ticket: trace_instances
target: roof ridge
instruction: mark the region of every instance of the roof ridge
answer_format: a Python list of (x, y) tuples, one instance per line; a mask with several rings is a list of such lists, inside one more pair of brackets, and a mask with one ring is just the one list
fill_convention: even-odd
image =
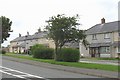
[(120, 21), (112, 21), (114, 22), (109, 22), (102, 24), (97, 24), (86, 30), (86, 34), (95, 34), (99, 33), (110, 32), (117, 31), (118, 29), (118, 24), (116, 23), (120, 23)]

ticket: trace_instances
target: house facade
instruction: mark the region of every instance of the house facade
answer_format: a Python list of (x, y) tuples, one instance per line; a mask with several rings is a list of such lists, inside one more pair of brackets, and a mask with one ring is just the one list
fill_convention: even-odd
[[(53, 40), (49, 39), (48, 38), (47, 36), (48, 32), (42, 31), (39, 29), (38, 28), (38, 32), (34, 33), (36, 34), (31, 35), (30, 36), (28, 32), (27, 35), (23, 36), (22, 37), (19, 33), (19, 37), (15, 38), (14, 40), (10, 41), (9, 52), (19, 53), (23, 53), (29, 51), (30, 47), (31, 47), (36, 44), (41, 44), (47, 47), (51, 48), (55, 48), (55, 45)], [(79, 49), (79, 43), (74, 43), (70, 42), (72, 43), (66, 43), (64, 46), (64, 47), (69, 48), (75, 48)]]
[(10, 41), (10, 46), (9, 51), (12, 52), (17, 53), (21, 53), (25, 52), (30, 49), (30, 47), (36, 44), (41, 44), (46, 46), (47, 47), (51, 48), (55, 48), (55, 46), (53, 40), (48, 39), (46, 36), (47, 36), (47, 32), (42, 31), (38, 30), (39, 31), (32, 35), (29, 35), (29, 32), (27, 35), (23, 36), (22, 37), (19, 33), (19, 37), (15, 38), (14, 40)]
[(101, 23), (100, 24), (96, 24), (96, 25), (87, 30), (86, 31), (86, 35), (87, 35), (86, 39), (89, 43), (90, 44), (86, 47), (84, 47), (84, 46), (81, 42), (79, 45), (80, 52), (81, 56), (88, 57), (114, 57), (112, 58), (120, 57), (120, 33), (119, 29), (120, 31), (119, 27), (120, 21), (116, 21), (107, 23), (105, 23), (105, 19), (103, 19), (105, 18), (101, 19)]

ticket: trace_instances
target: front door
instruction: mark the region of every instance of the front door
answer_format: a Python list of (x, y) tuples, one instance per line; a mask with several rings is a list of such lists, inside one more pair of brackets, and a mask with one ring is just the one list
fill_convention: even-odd
[(90, 48), (90, 51), (91, 57), (99, 57), (99, 48)]

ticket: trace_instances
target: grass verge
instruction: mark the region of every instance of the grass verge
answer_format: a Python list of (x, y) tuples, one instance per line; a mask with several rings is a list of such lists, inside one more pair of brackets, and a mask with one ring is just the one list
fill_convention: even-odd
[(83, 68), (94, 69), (103, 70), (112, 71), (116, 71), (114, 72), (120, 71), (120, 67), (119, 69), (118, 66), (113, 65), (99, 64), (90, 63), (76, 62), (65, 62), (55, 61), (51, 59), (37, 59), (32, 57), (32, 56), (21, 55), (17, 54), (19, 55), (16, 54), (8, 53), (3, 55), (4, 56), (8, 56), (18, 58), (24, 59), (37, 61), (42, 62), (53, 64), (61, 65), (74, 67)]
[[(88, 58), (86, 59), (95, 60), (120, 60), (120, 58)], [(83, 59), (84, 59), (84, 58), (83, 57)]]

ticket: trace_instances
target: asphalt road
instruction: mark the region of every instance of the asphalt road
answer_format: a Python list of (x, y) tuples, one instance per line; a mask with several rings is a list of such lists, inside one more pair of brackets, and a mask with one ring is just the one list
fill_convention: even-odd
[(60, 70), (50, 69), (42, 67), (31, 65), (23, 63), (16, 62), (14, 61), (4, 60), (4, 57), (2, 61), (2, 66), (0, 66), (0, 71), (2, 74), (2, 78), (27, 78), (25, 79), (32, 78), (41, 78), (38, 80), (42, 79), (55, 78), (77, 78), (75, 79), (84, 78), (98, 78), (98, 77), (86, 75), (75, 73), (63, 71)]

